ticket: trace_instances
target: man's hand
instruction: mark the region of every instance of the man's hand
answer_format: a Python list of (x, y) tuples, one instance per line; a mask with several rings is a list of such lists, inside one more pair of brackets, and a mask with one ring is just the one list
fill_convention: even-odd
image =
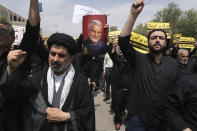
[(178, 39), (177, 42), (176, 47), (179, 48), (180, 42)]
[(182, 131), (193, 131), (189, 128), (187, 128)]
[(109, 32), (109, 26), (110, 25), (106, 24), (104, 26), (104, 32), (107, 33)]
[(7, 61), (8, 65), (7, 68), (8, 72), (8, 76), (9, 76), (22, 64), (25, 59), (27, 54), (26, 51), (18, 50), (14, 50), (10, 51), (7, 57)]
[(144, 6), (144, 0), (136, 0), (135, 3), (134, 2), (131, 6), (131, 12), (132, 14), (138, 16), (136, 15), (140, 15), (139, 14), (142, 10)]
[(197, 41), (195, 41), (194, 46), (195, 44), (195, 48), (197, 48)]
[(113, 36), (109, 38), (109, 42), (112, 43), (113, 43), (113, 42), (115, 38), (115, 36)]
[(144, 6), (144, 1), (142, 0), (136, 0), (136, 2), (131, 5), (131, 10), (127, 20), (123, 27), (123, 28), (120, 34), (120, 37), (124, 37), (130, 35), (136, 20), (138, 16), (142, 10)]
[(112, 53), (116, 52), (116, 46), (118, 46), (118, 38), (111, 38), (112, 48)]
[(104, 73), (103, 71), (102, 76), (105, 77), (105, 72)]
[(61, 110), (57, 108), (52, 108), (48, 107), (46, 110), (47, 118), (50, 122), (58, 122), (65, 121), (69, 119), (70, 119), (70, 114), (66, 112), (64, 112)]
[(91, 86), (96, 87), (96, 83), (94, 81), (90, 83), (93, 85)]
[(113, 44), (113, 48), (114, 47), (118, 46), (118, 38), (115, 38), (112, 43)]

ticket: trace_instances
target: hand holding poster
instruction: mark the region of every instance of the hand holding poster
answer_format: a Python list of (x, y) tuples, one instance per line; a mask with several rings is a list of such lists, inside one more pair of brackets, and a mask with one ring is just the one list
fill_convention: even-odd
[(83, 17), (83, 42), (83, 50), (85, 54), (95, 55), (96, 56), (101, 54), (105, 54), (106, 52), (107, 33), (104, 29), (104, 26), (107, 22), (107, 16), (105, 15), (87, 15)]

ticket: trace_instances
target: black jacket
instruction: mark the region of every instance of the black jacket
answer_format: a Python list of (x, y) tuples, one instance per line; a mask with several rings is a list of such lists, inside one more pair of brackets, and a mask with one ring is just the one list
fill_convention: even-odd
[(168, 120), (170, 124), (171, 128), (172, 131), (181, 131), (184, 129), (189, 128), (193, 131), (196, 131), (197, 129), (197, 76), (196, 74), (194, 75), (187, 76), (182, 78), (178, 81), (176, 83), (173, 87), (172, 91), (169, 96), (168, 99), (168, 101), (166, 105), (166, 113), (168, 117)]
[[(52, 124), (47, 121), (45, 111), (46, 107), (53, 107), (48, 101), (48, 92), (47, 73), (48, 69), (46, 66), (42, 72), (38, 72), (32, 77), (27, 78), (20, 81), (16, 74), (13, 75), (6, 84), (5, 86), (10, 88), (4, 88), (3, 92), (8, 94), (6, 100), (11, 102), (15, 99), (17, 99), (17, 93), (20, 88), (20, 94), (22, 95), (20, 101), (20, 108), (23, 113), (19, 114), (22, 116), (18, 120), (18, 124), (20, 125), (20, 129), (26, 131), (48, 131), (52, 130)], [(75, 127), (79, 130), (76, 131), (95, 131), (95, 120), (94, 103), (92, 94), (86, 78), (78, 73), (75, 73), (72, 85), (69, 92), (68, 96), (61, 110), (65, 112), (70, 112), (71, 116), (71, 121), (62, 122), (60, 123), (56, 123), (60, 131), (64, 131), (65, 124), (68, 126), (68, 131), (72, 131), (73, 127)], [(42, 97), (41, 100), (42, 102), (43, 100), (45, 105), (37, 103), (36, 104), (36, 100), (41, 90)], [(18, 71), (17, 73), (22, 73)], [(42, 110), (42, 112), (38, 111)], [(14, 127), (10, 127), (10, 129), (12, 128)]]
[[(22, 131), (20, 124), (21, 114), (23, 114), (20, 109), (21, 108), (20, 103), (21, 105), (20, 98), (21, 95), (19, 90), (15, 91), (16, 88), (10, 89), (11, 91), (9, 92), (8, 92), (4, 89), (9, 89), (10, 86), (8, 84), (6, 87), (6, 83), (1, 81), (0, 90), (2, 91), (2, 95), (4, 100), (3, 105), (3, 117), (0, 117), (0, 122), (3, 118), (3, 126), (1, 127), (4, 127), (6, 131), (8, 130), (8, 131), (12, 130), (13, 131)], [(19, 81), (26, 77), (28, 75), (30, 75), (26, 72), (30, 72), (29, 60), (32, 53), (35, 48), (35, 43), (37, 42), (39, 35), (40, 25), (33, 27), (30, 24), (28, 20), (26, 26), (26, 31), (21, 42), (19, 49), (21, 49), (27, 51), (28, 54), (24, 63), (24, 64), (19, 67), (23, 72), (19, 75), (16, 76), (17, 79), (15, 80), (19, 79)], [(0, 68), (1, 76), (0, 80), (1, 79), (3, 78), (2, 75), (6, 73), (7, 61), (7, 57), (8, 51), (7, 53), (4, 57), (4, 61), (2, 65), (0, 65), (4, 67), (2, 68)], [(12, 91), (15, 92), (19, 97), (16, 97), (12, 96)], [(2, 69), (3, 71), (5, 73), (2, 73)]]
[(151, 53), (147, 54), (142, 54), (136, 51), (135, 50), (129, 42), (130, 40), (130, 36), (126, 36), (128, 37), (119, 37), (119, 45), (122, 52), (125, 57), (133, 69), (133, 73), (132, 88), (129, 88), (129, 96), (127, 104), (127, 109), (130, 115), (131, 114), (138, 115), (142, 121), (143, 122), (147, 125), (154, 126), (161, 122), (165, 121), (164, 107), (164, 103), (165, 105), (167, 100), (167, 95), (170, 89), (176, 80), (177, 80), (178, 74), (177, 62), (170, 58), (163, 56), (162, 55), (161, 61), (160, 63), (156, 63)]

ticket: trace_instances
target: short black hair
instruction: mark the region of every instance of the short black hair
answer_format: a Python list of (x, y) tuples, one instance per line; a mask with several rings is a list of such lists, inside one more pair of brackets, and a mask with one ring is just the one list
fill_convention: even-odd
[(9, 22), (0, 21), (0, 24), (6, 25), (8, 28), (9, 34), (13, 37), (15, 38), (15, 33), (14, 29), (11, 24), (7, 23)]
[(167, 35), (165, 30), (161, 29), (154, 29), (150, 31), (147, 36), (148, 42), (149, 44), (150, 36), (151, 34), (156, 31), (160, 31), (164, 33), (165, 35), (166, 45), (167, 43)]

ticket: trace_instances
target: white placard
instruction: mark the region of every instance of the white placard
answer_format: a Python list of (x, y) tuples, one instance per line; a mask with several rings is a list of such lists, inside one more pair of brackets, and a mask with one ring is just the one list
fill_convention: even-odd
[(13, 27), (15, 31), (15, 40), (14, 45), (20, 45), (20, 43), (23, 37), (23, 35), (25, 31), (25, 27), (17, 26), (13, 26)]
[(100, 11), (97, 10), (93, 8), (86, 6), (79, 5), (75, 5), (75, 8), (74, 9), (72, 22), (78, 24), (82, 22), (82, 19), (84, 15), (93, 15), (100, 14)]

